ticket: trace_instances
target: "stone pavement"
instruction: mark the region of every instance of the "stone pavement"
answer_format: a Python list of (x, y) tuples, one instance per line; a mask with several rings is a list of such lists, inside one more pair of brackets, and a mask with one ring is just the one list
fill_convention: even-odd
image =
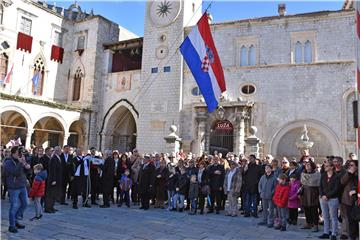
[(54, 214), (45, 214), (41, 220), (28, 221), (35, 214), (32, 201), (25, 213), (24, 220), (19, 221), (27, 226), (15, 234), (11, 234), (7, 231), (8, 227), (8, 210), (9, 204), (7, 200), (1, 200), (1, 239), (16, 239), (29, 240), (34, 239), (38, 240), (43, 239), (49, 240), (54, 239), (63, 239), (67, 240), (78, 239), (87, 239), (91, 240), (104, 239), (119, 239), (123, 240), (130, 239), (218, 239), (289, 239), (293, 240), (300, 239), (316, 239), (321, 233), (313, 233), (308, 230), (301, 230), (299, 226), (292, 226), (288, 228), (288, 231), (284, 232), (257, 225), (259, 219), (239, 217), (227, 217), (223, 215), (209, 214), (190, 216), (186, 213), (171, 212), (161, 209), (139, 210), (137, 206), (133, 206), (129, 209), (126, 207), (119, 208), (113, 204), (111, 208), (103, 209), (98, 207), (73, 209), (69, 206), (64, 206), (56, 205), (58, 212)]

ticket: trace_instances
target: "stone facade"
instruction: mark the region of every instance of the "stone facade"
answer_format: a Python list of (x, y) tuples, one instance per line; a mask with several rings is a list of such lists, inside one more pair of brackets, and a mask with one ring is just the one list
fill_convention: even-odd
[[(331, 154), (344, 156), (355, 151), (355, 134), (352, 121), (352, 103), (354, 99), (355, 85), (354, 11), (351, 9), (259, 18), (212, 24), (211, 29), (224, 70), (227, 90), (220, 103), (224, 111), (220, 117), (218, 110), (210, 114), (206, 110), (203, 100), (196, 87), (196, 83), (177, 49), (201, 15), (201, 1), (173, 2), (176, 13), (168, 17), (156, 16), (155, 5), (162, 1), (148, 2), (146, 8), (144, 38), (138, 39), (126, 30), (100, 16), (89, 14), (75, 20), (69, 20), (68, 13), (54, 13), (46, 7), (30, 1), (17, 1), (5, 9), (2, 28), (6, 28), (0, 35), (0, 40), (9, 42), (11, 47), (8, 51), (9, 62), (15, 62), (12, 85), (8, 85), (1, 91), (13, 95), (24, 85), (18, 79), (24, 79), (29, 82), (19, 95), (33, 99), (31, 90), (32, 64), (38, 56), (46, 60), (47, 78), (44, 94), (39, 99), (67, 104), (79, 108), (87, 146), (96, 146), (101, 149), (114, 148), (127, 151), (136, 146), (142, 152), (167, 151), (164, 137), (168, 136), (171, 124), (177, 126), (184, 150), (197, 153), (210, 152), (216, 149), (238, 153), (249, 152), (245, 143), (251, 126), (257, 126), (256, 136), (260, 138), (260, 155), (269, 153), (278, 157), (299, 155), (296, 144), (305, 123), (308, 128), (310, 140), (315, 143), (310, 153), (319, 158)], [(17, 9), (27, 9), (38, 22), (45, 18), (48, 23), (34, 34), (33, 49), (31, 55), (15, 49), (18, 26), (11, 20), (24, 14)], [(128, 71), (112, 72), (113, 54), (131, 48), (136, 52), (140, 49), (130, 44), (141, 45), (141, 68)], [(49, 60), (51, 48), (51, 32), (55, 28), (63, 31), (64, 62), (60, 64)], [(78, 69), (83, 75), (79, 100), (73, 101), (74, 75)], [(218, 136), (216, 126), (219, 121), (226, 121), (231, 125), (230, 132), (221, 132)], [(77, 36), (85, 36), (86, 42), (84, 51), (77, 51)], [(37, 104), (28, 104), (30, 110), (37, 108)], [(79, 115), (79, 111), (74, 111), (73, 120)], [(14, 25), (5, 25), (6, 21)]]

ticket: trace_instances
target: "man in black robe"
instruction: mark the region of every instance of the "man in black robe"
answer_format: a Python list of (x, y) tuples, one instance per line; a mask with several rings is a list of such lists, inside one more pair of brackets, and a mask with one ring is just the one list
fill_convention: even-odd
[(54, 149), (54, 153), (52, 157), (49, 162), (48, 169), (48, 174), (46, 190), (45, 199), (45, 212), (48, 213), (55, 213), (55, 211), (57, 211), (54, 207), (56, 199), (60, 198), (62, 182), (62, 171), (60, 155), (61, 153), (61, 149), (58, 145)]
[(104, 165), (101, 165), (102, 173), (102, 179), (101, 179), (103, 195), (103, 205), (99, 206), (102, 208), (108, 208), (110, 207), (109, 198), (111, 193), (112, 195), (113, 191), (114, 178), (115, 166), (115, 161), (112, 157), (112, 153), (111, 150), (106, 150), (105, 153), (107, 156), (105, 160)]
[(150, 162), (150, 157), (149, 155), (145, 155), (144, 159), (144, 163), (141, 166), (139, 174), (139, 192), (141, 200), (141, 205), (140, 209), (144, 209), (145, 210), (149, 209), (149, 201), (151, 197), (154, 193), (155, 172), (155, 166), (151, 163)]

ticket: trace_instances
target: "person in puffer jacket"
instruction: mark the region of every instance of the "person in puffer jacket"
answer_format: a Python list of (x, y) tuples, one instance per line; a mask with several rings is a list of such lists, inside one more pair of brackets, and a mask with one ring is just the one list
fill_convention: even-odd
[(35, 176), (33, 184), (31, 190), (29, 194), (29, 198), (33, 198), (34, 199), (35, 211), (35, 217), (31, 218), (30, 221), (32, 221), (36, 219), (39, 220), (42, 216), (43, 210), (41, 204), (41, 199), (45, 194), (45, 183), (47, 176), (47, 171), (43, 169), (43, 168), (42, 164), (37, 164), (33, 167)]
[(294, 173), (290, 175), (290, 182), (289, 184), (290, 188), (288, 204), (289, 212), (289, 224), (296, 225), (297, 225), (298, 213), (298, 209), (300, 206), (300, 198), (299, 196), (300, 182), (298, 179), (298, 175), (295, 173)]
[(178, 175), (178, 178), (175, 186), (176, 186), (175, 192), (176, 191), (175, 198), (175, 202), (176, 204), (179, 200), (179, 212), (182, 212), (184, 209), (184, 205), (185, 195), (188, 188), (189, 190), (189, 181), (187, 173), (185, 168), (180, 168), (180, 175)]
[(257, 224), (260, 225), (266, 225), (270, 228), (273, 227), (274, 223), (274, 204), (272, 199), (275, 191), (275, 189), (277, 182), (275, 175), (272, 171), (272, 169), (271, 165), (266, 165), (265, 168), (265, 173), (261, 178), (258, 187), (259, 192), (263, 206), (263, 220)]
[(273, 197), (273, 201), (277, 208), (281, 219), (281, 224), (274, 229), (279, 229), (282, 231), (286, 231), (287, 217), (287, 208), (289, 196), (290, 188), (288, 184), (287, 183), (287, 178), (285, 174), (280, 174), (278, 177), (278, 184), (276, 185), (275, 192)]

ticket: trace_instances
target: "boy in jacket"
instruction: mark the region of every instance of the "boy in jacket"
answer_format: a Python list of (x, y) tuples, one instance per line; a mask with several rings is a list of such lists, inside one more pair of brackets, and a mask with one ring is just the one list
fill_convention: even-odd
[(274, 194), (277, 181), (273, 172), (272, 169), (271, 165), (266, 165), (265, 168), (265, 173), (261, 178), (259, 182), (258, 188), (260, 196), (262, 200), (264, 214), (263, 212), (263, 219), (262, 221), (257, 224), (259, 225), (266, 225), (270, 228), (273, 227), (274, 223), (274, 204), (272, 199)]
[(188, 176), (184, 167), (183, 166), (180, 170), (180, 175), (179, 175), (176, 183), (175, 194), (175, 204), (179, 202), (179, 212), (183, 212), (184, 208), (184, 203), (186, 191), (188, 189), (189, 181)]
[(278, 177), (278, 183), (275, 189), (275, 192), (273, 198), (274, 203), (278, 209), (281, 221), (280, 220), (280, 225), (276, 227), (276, 229), (280, 229), (282, 231), (286, 231), (287, 217), (287, 207), (289, 196), (290, 187), (287, 183), (287, 179), (286, 175), (282, 173)]
[(29, 198), (34, 198), (35, 212), (35, 217), (34, 217), (29, 220), (32, 221), (36, 219), (39, 220), (42, 216), (43, 210), (41, 204), (41, 198), (44, 197), (45, 193), (45, 183), (47, 176), (47, 171), (43, 169), (43, 168), (42, 164), (37, 164), (33, 167), (35, 176), (31, 190), (29, 194)]

